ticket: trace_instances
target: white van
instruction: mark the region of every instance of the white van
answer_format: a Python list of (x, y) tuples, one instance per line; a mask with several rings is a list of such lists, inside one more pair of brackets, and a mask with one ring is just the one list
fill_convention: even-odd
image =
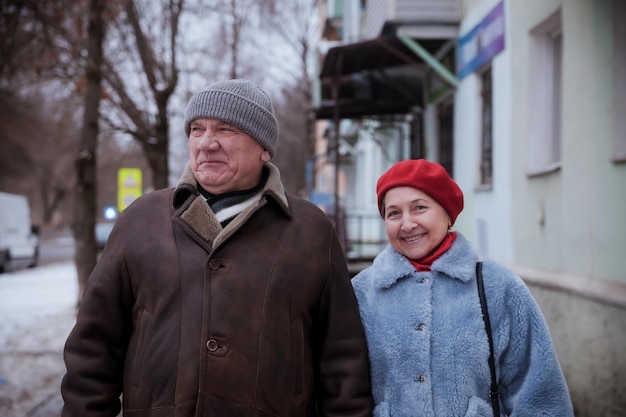
[(28, 201), (25, 196), (0, 192), (0, 273), (5, 272), (9, 267), (24, 266), (33, 267), (37, 264), (39, 255), (39, 240), (37, 227), (31, 225), (30, 209)]

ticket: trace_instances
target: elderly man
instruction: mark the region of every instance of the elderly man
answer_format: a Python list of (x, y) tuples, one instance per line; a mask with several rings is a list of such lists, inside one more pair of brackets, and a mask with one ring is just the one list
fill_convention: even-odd
[(327, 217), (311, 203), (288, 194), (281, 183), (279, 169), (269, 162), (276, 152), (279, 127), (268, 95), (248, 80), (229, 80), (216, 83), (192, 96), (185, 114), (185, 130), (189, 142), (190, 160), (176, 188), (154, 191), (136, 200), (120, 216), (99, 261), (90, 278), (74, 328), (67, 340), (64, 354), (67, 370), (61, 389), (64, 400), (63, 417), (115, 416), (119, 412), (122, 393), (124, 415), (169, 417), (206, 416), (232, 417), (243, 416), (370, 416), (372, 410), (366, 342), (342, 249)]

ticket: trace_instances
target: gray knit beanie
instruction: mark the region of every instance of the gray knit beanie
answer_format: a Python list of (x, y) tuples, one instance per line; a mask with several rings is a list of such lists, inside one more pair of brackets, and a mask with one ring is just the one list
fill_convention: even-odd
[(278, 141), (279, 128), (270, 99), (266, 92), (248, 80), (238, 79), (233, 79), (214, 83), (191, 97), (185, 113), (185, 134), (189, 137), (191, 122), (199, 118), (216, 119), (231, 124), (237, 127), (260, 143), (273, 157), (275, 155)]

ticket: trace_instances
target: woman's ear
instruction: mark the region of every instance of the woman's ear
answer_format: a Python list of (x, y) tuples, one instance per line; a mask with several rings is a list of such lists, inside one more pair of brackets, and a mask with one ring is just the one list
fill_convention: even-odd
[(261, 160), (266, 163), (270, 161), (271, 159), (271, 154), (265, 149), (264, 149), (261, 154)]

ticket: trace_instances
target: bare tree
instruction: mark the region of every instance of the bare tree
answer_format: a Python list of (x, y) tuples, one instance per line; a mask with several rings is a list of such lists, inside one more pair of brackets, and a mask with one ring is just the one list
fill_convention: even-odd
[(35, 0), (8, 0), (0, 2), (0, 90), (14, 92), (27, 86), (28, 82), (34, 82), (38, 85), (43, 81), (62, 78), (69, 81), (75, 81), (79, 69), (84, 61), (80, 52), (82, 45), (81, 41), (84, 36), (82, 21), (83, 1), (57, 0), (43, 2)]
[(51, 222), (53, 213), (66, 203), (73, 187), (73, 165), (68, 155), (72, 155), (77, 136), (74, 114), (81, 105), (74, 100), (72, 89), (66, 86), (79, 86), (74, 77), (84, 60), (79, 52), (83, 44), (78, 39), (84, 37), (82, 19), (83, 4), (66, 0), (43, 2), (32, 0), (8, 1), (0, 2), (0, 135), (0, 184), (7, 190), (28, 195), (32, 206), (33, 222), (47, 224)]
[(229, 0), (229, 8), (227, 12), (230, 18), (230, 43), (229, 41), (231, 58), (230, 73), (230, 78), (233, 79), (238, 78), (237, 68), (238, 70), (239, 46), (242, 28), (243, 28), (248, 17), (248, 14), (250, 10), (250, 3), (244, 5), (244, 2), (236, 0)]
[[(287, 47), (288, 51), (280, 51), (284, 54), (297, 57), (297, 65), (293, 67), (284, 65), (273, 70), (280, 73), (283, 85), (282, 94), (283, 101), (280, 106), (280, 112), (282, 131), (281, 137), (282, 145), (276, 162), (281, 168), (282, 172), (289, 173), (285, 176), (289, 184), (290, 189), (299, 191), (305, 189), (305, 171), (306, 161), (315, 155), (314, 121), (312, 111), (313, 84), (312, 79), (314, 54), (319, 36), (320, 26), (317, 17), (317, 0), (294, 0), (281, 4), (280, 8), (273, 9), (270, 15), (278, 36)], [(273, 59), (274, 64), (283, 61), (280, 59)]]
[(203, 10), (220, 17), (218, 36), (228, 48), (220, 51), (218, 43), (212, 41), (209, 53), (222, 57), (222, 61), (230, 63), (227, 70), (230, 78), (247, 77), (259, 80), (264, 87), (276, 87), (268, 90), (274, 97), (274, 104), (281, 127), (279, 151), (273, 161), (280, 167), (286, 187), (291, 192), (298, 193), (305, 188), (305, 166), (307, 158), (314, 153), (313, 121), (309, 116), (312, 105), (312, 59), (318, 30), (316, 0), (293, 0), (278, 3), (274, 0), (206, 0), (201, 3)]
[(294, 77), (294, 88), (300, 94), (305, 106), (305, 134), (309, 156), (313, 155), (315, 149), (313, 125), (313, 119), (308, 117), (313, 108), (313, 85), (312, 81), (313, 65), (313, 56), (319, 37), (320, 25), (317, 19), (317, 0), (292, 0), (279, 9), (275, 15), (277, 31), (299, 59), (299, 65)]
[(298, 92), (290, 86), (287, 86), (281, 90), (281, 95), (280, 100), (276, 100), (274, 105), (277, 118), (280, 124), (280, 145), (276, 157), (272, 160), (280, 169), (285, 186), (289, 192), (303, 195), (306, 188), (305, 176), (306, 146), (303, 133), (306, 120), (306, 112), (308, 108)]
[[(246, 77), (257, 79), (263, 86), (285, 86), (276, 102), (281, 128), (281, 149), (276, 161), (289, 179), (288, 189), (295, 191), (301, 189), (305, 152), (299, 145), (307, 143), (305, 131), (307, 104), (301, 112), (298, 107), (311, 101), (305, 95), (299, 96), (302, 86), (307, 91), (308, 78), (302, 78), (296, 70), (279, 71), (283, 61), (280, 56), (267, 66), (261, 58), (278, 49), (293, 56), (298, 40), (289, 49), (277, 46), (297, 39), (297, 30), (305, 30), (311, 24), (294, 16), (296, 2), (310, 7), (300, 14), (316, 14), (307, 0), (296, 0), (284, 3), (277, 10), (275, 0), (195, 0), (189, 3), (197, 8), (185, 16), (189, 21), (183, 34), (179, 34), (178, 23), (183, 10), (183, 1), (112, 0), (107, 3), (107, 9), (112, 15), (104, 51), (106, 61), (103, 68), (102, 114), (108, 126), (130, 135), (140, 144), (154, 178), (146, 178), (146, 184), (158, 188), (168, 185), (169, 124), (172, 116), (168, 109), (180, 76), (176, 57), (182, 53), (186, 90), (195, 90), (198, 84), (227, 73), (230, 77)], [(84, 37), (86, 1), (54, 0), (47, 2), (32, 0), (9, 0), (0, 3), (2, 23), (0, 41), (3, 59), (0, 63), (0, 86), (16, 86), (22, 90), (33, 84), (33, 80), (44, 83), (51, 80), (59, 85), (74, 87), (64, 95), (86, 92)], [(0, 152), (0, 171), (11, 164), (2, 164), (4, 155), (24, 155), (24, 160), (33, 156), (20, 142), (4, 140), (0, 147), (11, 152)], [(52, 208), (54, 200), (68, 194), (44, 186), (38, 187), (50, 194), (44, 198)], [(42, 169), (39, 176), (45, 178), (51, 172)], [(282, 42), (276, 42), (276, 33), (283, 33)], [(267, 75), (273, 70), (282, 72), (277, 76)], [(298, 41), (307, 50), (308, 42)], [(271, 16), (277, 16), (277, 20), (269, 24)], [(187, 97), (184, 92), (178, 105)], [(83, 106), (77, 103), (74, 113)], [(14, 34), (9, 28), (19, 28)]]
[[(32, 117), (29, 121), (27, 106), (21, 97), (6, 92), (0, 95), (0, 136), (2, 139), (0, 142), (0, 178), (4, 179), (9, 178), (13, 180), (27, 176), (31, 162), (28, 146), (30, 142), (19, 139), (32, 132)], [(0, 181), (0, 188), (7, 190), (4, 181)], [(36, 113), (33, 118), (37, 118)]]
[(75, 242), (75, 260), (77, 271), (79, 287), (78, 306), (80, 306), (87, 280), (97, 261), (97, 255), (94, 231), (95, 227), (96, 199), (97, 194), (96, 163), (96, 154), (101, 87), (103, 54), (102, 52), (105, 34), (104, 8), (106, 0), (90, 0), (87, 45), (86, 90), (80, 151), (76, 159), (77, 181), (75, 213), (73, 227)]
[[(72, 197), (76, 182), (76, 172), (74, 168), (73, 160), (78, 148), (78, 141), (80, 137), (80, 120), (76, 113), (76, 108), (81, 108), (76, 95), (71, 95), (58, 102), (47, 103), (41, 95), (37, 95), (38, 103), (33, 104), (31, 109), (46, 117), (44, 125), (36, 125), (29, 129), (37, 131), (29, 137), (33, 138), (29, 154), (32, 161), (30, 174), (34, 176), (37, 186), (42, 212), (42, 223), (48, 225), (53, 223), (53, 215), (60, 212), (62, 207), (71, 207), (64, 203)], [(66, 225), (71, 212), (58, 219), (55, 226)], [(41, 135), (41, 126), (46, 126), (45, 134)]]
[(121, 45), (116, 49), (108, 51), (105, 66), (104, 77), (106, 81), (108, 103), (112, 105), (114, 115), (107, 115), (106, 120), (112, 126), (130, 135), (140, 143), (152, 172), (152, 187), (161, 188), (168, 186), (169, 165), (168, 160), (169, 136), (169, 126), (168, 103), (178, 83), (177, 48), (177, 40), (180, 16), (183, 10), (184, 0), (168, 0), (162, 3), (122, 0), (123, 8), (115, 21), (116, 37), (113, 43)]
[[(250, 72), (251, 65), (243, 57), (252, 58), (244, 54), (246, 47), (259, 50), (254, 38), (259, 38), (259, 28), (265, 17), (274, 15), (276, 6), (276, 0), (201, 0), (199, 4), (203, 12), (214, 16), (213, 20), (218, 28), (218, 37), (221, 42), (211, 42), (210, 47), (218, 50), (217, 56), (222, 56), (225, 61), (229, 62), (227, 70), (228, 77), (232, 79), (247, 76)], [(220, 44), (226, 45), (226, 50), (220, 50)], [(255, 62), (254, 57), (249, 62)]]

